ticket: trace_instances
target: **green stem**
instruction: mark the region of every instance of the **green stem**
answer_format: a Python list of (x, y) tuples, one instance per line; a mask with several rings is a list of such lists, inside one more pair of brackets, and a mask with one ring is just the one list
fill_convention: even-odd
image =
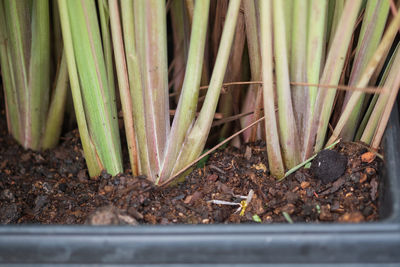
[[(320, 84), (338, 85), (339, 81), (348, 49), (355, 24), (362, 1), (360, 0), (355, 0), (353, 1), (347, 1), (344, 8), (343, 13), (340, 20), (327, 58), (322, 76), (320, 80)], [(305, 140), (305, 156), (308, 157), (313, 154), (313, 151), (317, 152), (322, 149), (325, 141), (328, 124), (332, 109), (336, 93), (336, 89), (330, 89), (326, 90), (322, 89), (318, 91), (315, 109), (310, 131), (308, 131)], [(313, 147), (315, 140), (315, 146)]]
[[(389, 0), (385, 0), (381, 1), (368, 1), (357, 46), (356, 53), (348, 85), (354, 86), (360, 78), (361, 75), (379, 44), (387, 20), (389, 8)], [(358, 125), (361, 113), (361, 108), (364, 101), (365, 93), (362, 94), (342, 131), (341, 136), (346, 142), (352, 140), (357, 129), (356, 125)], [(348, 91), (346, 94), (343, 106), (345, 106), (353, 93), (352, 91)]]
[(51, 102), (48, 113), (47, 118), (46, 126), (42, 142), (42, 148), (47, 149), (54, 148), (57, 144), (61, 133), (63, 121), (66, 102), (67, 97), (68, 83), (68, 74), (66, 58), (63, 52), (59, 68), (56, 77), (56, 81), (54, 93)]
[[(165, 1), (159, 0), (149, 0), (147, 1), (134, 1), (135, 31), (136, 47), (138, 55), (142, 86), (143, 98), (145, 110), (145, 126), (147, 137), (148, 156), (151, 169), (153, 172), (152, 179), (156, 179), (160, 174), (163, 157), (168, 135), (170, 130), (168, 84), (167, 44), (166, 30), (167, 26)], [(131, 96), (136, 98), (136, 95)]]
[[(374, 54), (371, 58), (362, 75), (358, 82), (356, 87), (361, 88), (366, 87), (374, 71), (379, 64), (383, 57), (392, 44), (397, 32), (400, 25), (400, 13), (398, 13), (394, 19), (393, 19)], [(333, 132), (331, 137), (328, 142), (328, 144), (331, 143), (339, 137), (341, 132), (347, 121), (354, 109), (359, 99), (363, 93), (362, 91), (357, 91), (352, 94)]]
[(133, 123), (132, 98), (131, 98), (129, 81), (125, 56), (124, 46), (118, 4), (117, 0), (109, 0), (110, 20), (111, 24), (112, 38), (113, 43), (117, 74), (124, 121), (125, 130), (131, 167), (133, 175), (137, 176), (139, 174), (138, 159), (135, 133)]
[(202, 71), (203, 59), (207, 27), (210, 0), (203, 0), (197, 2), (195, 6), (190, 42), (186, 71), (181, 94), (169, 137), (162, 171), (160, 175), (161, 180), (166, 179), (169, 177), (174, 166), (180, 150), (184, 142), (187, 133), (195, 117), (200, 84)]
[(284, 168), (280, 148), (277, 123), (275, 112), (275, 106), (274, 101), (275, 97), (273, 81), (273, 68), (272, 31), (272, 14), (271, 16), (272, 9), (270, 1), (260, 1), (260, 44), (261, 50), (262, 70), (263, 90), (265, 121), (265, 125), (267, 149), (268, 159), (271, 175), (277, 178), (280, 178), (284, 176)]
[(136, 136), (139, 161), (138, 172), (145, 175), (154, 182), (152, 172), (150, 165), (149, 153), (147, 145), (147, 133), (145, 125), (145, 110), (143, 98), (142, 85), (139, 63), (139, 57), (137, 53), (135, 44), (136, 34), (134, 26), (134, 10), (133, 1), (127, 0), (123, 0), (121, 3), (121, 13), (123, 29), (124, 41), (126, 58), (128, 70), (128, 74), (131, 97), (133, 114), (133, 124)]
[(226, 69), (234, 36), (236, 24), (240, 6), (240, 0), (233, 0), (230, 1), (218, 52), (211, 79), (210, 85), (208, 89), (206, 97), (199, 115), (196, 121), (187, 136), (184, 144), (174, 168), (172, 171), (172, 175), (177, 172), (200, 155), (205, 145), (206, 140), (209, 133), (218, 101), (220, 92)]
[(21, 143), (23, 142), (22, 122), (21, 118), (18, 95), (17, 92), (15, 77), (13, 74), (13, 62), (11, 59), (11, 50), (9, 42), (7, 41), (8, 37), (5, 17), (4, 2), (0, 0), (0, 63), (2, 74), (2, 79), (4, 91), (7, 121), (9, 131), (18, 142)]
[[(319, 82), (320, 74), (323, 63), (325, 40), (325, 32), (328, 1), (324, 0), (311, 0), (309, 7), (308, 33), (307, 40), (307, 82), (311, 84), (318, 84)], [(303, 140), (302, 157), (304, 160), (306, 148), (304, 140), (311, 130), (311, 126), (314, 114), (315, 104), (317, 96), (317, 86), (308, 86), (308, 97), (307, 108), (305, 118), (305, 128), (303, 134)]]
[[(98, 5), (100, 22), (101, 36), (101, 41), (102, 41), (104, 57), (108, 83), (110, 98), (111, 102), (116, 102), (115, 89), (114, 67), (113, 56), (113, 50), (111, 37), (110, 30), (110, 13), (108, 5), (107, 0), (98, 0)], [(111, 112), (116, 112), (110, 115), (114, 117), (117, 117), (116, 109), (111, 108)]]
[[(379, 97), (371, 115), (361, 138), (361, 141), (370, 144), (373, 140), (378, 128), (381, 123), (382, 115), (387, 108), (389, 102), (391, 98), (396, 99), (396, 95), (392, 93), (397, 92), (396, 87), (398, 82), (400, 61), (400, 57), (399, 46), (397, 46), (396, 50), (393, 56), (394, 59), (387, 77), (385, 82), (383, 86), (384, 90), (379, 96)], [(373, 146), (376, 147), (379, 145), (380, 139), (378, 143)]]
[[(250, 64), (251, 78), (252, 81), (259, 81), (262, 79), (260, 50), (259, 43), (259, 39), (257, 29), (257, 19), (255, 5), (254, 0), (243, 0), (244, 16), (245, 20), (247, 43)], [(262, 89), (260, 85), (250, 85), (242, 108), (242, 113), (247, 113), (255, 110), (253, 116), (247, 116), (241, 119), (242, 127), (245, 127), (251, 123), (257, 120), (261, 117), (261, 113), (259, 108), (262, 104)], [(244, 138), (246, 142), (250, 140), (254, 142), (256, 138), (257, 130), (260, 126), (252, 127), (250, 137), (246, 131), (244, 134)]]
[[(308, 1), (298, 0), (293, 1), (293, 16), (292, 27), (291, 46), (290, 76), (290, 81), (301, 82), (307, 82), (307, 39), (308, 33), (307, 29)], [(292, 93), (293, 109), (296, 125), (300, 138), (298, 138), (300, 142), (300, 147), (303, 142), (303, 138), (305, 130), (307, 113), (307, 109), (309, 105), (309, 92), (308, 87), (295, 85), (291, 89)]]
[(82, 98), (78, 74), (75, 59), (73, 43), (71, 33), (71, 29), (68, 14), (67, 0), (58, 0), (64, 45), (68, 68), (68, 70), (71, 87), (74, 104), (79, 131), (86, 162), (88, 167), (89, 174), (91, 177), (100, 175), (103, 168), (103, 166), (96, 152), (96, 150), (89, 134)]
[(35, 149), (39, 149), (41, 144), (40, 143), (45, 127), (49, 101), (50, 87), (50, 21), (49, 2), (46, 0), (33, 1), (32, 20), (32, 41), (29, 66), (29, 94), (30, 109), (29, 114), (30, 118), (26, 122), (31, 121), (26, 127), (30, 127), (30, 136), (26, 138), (30, 138), (30, 148)]
[(289, 77), (287, 48), (285, 33), (285, 23), (283, 13), (283, 2), (280, 0), (273, 0), (273, 19), (274, 41), (274, 46), (275, 66), (278, 101), (279, 131), (282, 150), (283, 159), (287, 168), (291, 168), (300, 162), (299, 138), (295, 121), (293, 110)]

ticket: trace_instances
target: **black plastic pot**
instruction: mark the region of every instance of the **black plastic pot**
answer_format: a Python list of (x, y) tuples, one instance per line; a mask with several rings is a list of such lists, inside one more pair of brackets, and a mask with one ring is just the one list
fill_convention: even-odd
[(352, 224), (314, 224), (232, 225), (206, 225), (198, 226), (188, 225), (174, 226), (104, 227), (80, 226), (0, 226), (0, 263), (39, 264), (71, 263), (80, 264), (123, 264), (184, 265), (190, 263), (210, 265), (242, 265), (268, 263), (272, 264), (311, 263), (344, 263), (349, 264), (378, 263), (400, 263), (400, 140), (399, 115), (396, 107), (385, 135), (384, 144), (385, 165), (381, 190), (381, 221), (374, 223)]

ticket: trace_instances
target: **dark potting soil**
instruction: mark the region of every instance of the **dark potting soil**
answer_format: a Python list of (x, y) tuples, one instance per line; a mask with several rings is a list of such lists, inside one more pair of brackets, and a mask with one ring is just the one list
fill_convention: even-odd
[[(379, 178), (378, 172), (381, 160), (368, 150), (365, 145), (358, 143), (339, 143), (334, 150), (339, 153), (326, 152), (321, 156), (324, 164), (315, 164), (309, 169), (303, 168), (280, 182), (269, 176), (266, 147), (262, 142), (244, 146), (240, 149), (229, 147), (212, 154), (204, 167), (195, 169), (187, 176), (186, 181), (173, 186), (162, 188), (155, 188), (143, 177), (132, 177), (128, 172), (114, 177), (104, 173), (99, 178), (91, 179), (88, 175), (77, 130), (67, 134), (56, 149), (39, 153), (22, 149), (7, 133), (5, 122), (1, 121), (0, 127), (0, 224), (20, 224), (24, 223), (45, 224), (162, 224), (185, 223), (189, 224), (279, 222), (361, 222), (378, 220)], [(251, 190), (255, 193), (246, 207), (244, 197), (248, 196)], [(326, 169), (333, 169), (338, 178), (331, 182), (332, 174)], [(319, 178), (314, 178), (314, 172)]]

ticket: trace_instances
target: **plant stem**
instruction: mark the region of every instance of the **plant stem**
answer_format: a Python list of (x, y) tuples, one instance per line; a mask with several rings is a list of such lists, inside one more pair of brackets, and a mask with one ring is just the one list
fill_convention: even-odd
[(110, 19), (115, 60), (121, 101), (123, 113), (125, 131), (132, 173), (135, 177), (139, 174), (138, 159), (136, 143), (136, 138), (133, 123), (132, 98), (131, 98), (129, 81), (124, 48), (118, 4), (117, 0), (109, 0)]
[[(387, 19), (389, 8), (389, 0), (384, 0), (382, 1), (368, 1), (366, 10), (363, 21), (354, 61), (350, 77), (349, 84), (350, 86), (354, 86), (360, 78), (361, 75), (379, 44)], [(362, 94), (342, 131), (341, 136), (345, 141), (353, 140), (357, 127), (361, 113), (361, 108), (364, 100), (365, 94)], [(343, 110), (353, 93), (352, 91), (348, 91), (346, 94), (343, 106)]]
[(297, 165), (300, 161), (299, 139), (293, 110), (290, 86), (289, 78), (288, 61), (286, 40), (284, 35), (285, 29), (285, 23), (283, 13), (283, 2), (280, 0), (273, 0), (273, 19), (275, 68), (277, 85), (279, 124), (279, 130), (283, 159), (287, 168), (291, 168)]
[(35, 149), (40, 149), (40, 143), (44, 130), (46, 122), (46, 115), (48, 110), (50, 87), (50, 19), (49, 2), (46, 0), (38, 0), (33, 2), (32, 17), (32, 36), (29, 66), (29, 99), (29, 119), (25, 121), (25, 127), (31, 128), (29, 129), (30, 134), (25, 142), (29, 144), (28, 147)]
[(399, 83), (398, 79), (399, 75), (400, 57), (399, 46), (397, 46), (396, 50), (393, 56), (394, 59), (385, 82), (383, 86), (384, 90), (382, 94), (380, 94), (376, 104), (372, 112), (362, 136), (360, 140), (368, 144), (373, 144), (372, 147), (376, 148), (379, 146), (381, 135), (378, 130), (380, 125), (386, 125), (385, 121), (386, 119), (383, 114), (388, 111), (388, 108), (390, 108), (389, 115), (392, 107), (391, 99), (396, 99), (398, 89), (396, 87)]
[[(337, 85), (339, 81), (350, 42), (356, 20), (362, 0), (355, 0), (353, 1), (347, 1), (344, 8), (343, 13), (338, 25), (336, 33), (331, 45), (320, 82), (322, 84)], [(318, 152), (323, 146), (325, 141), (328, 124), (332, 109), (336, 93), (336, 89), (331, 89), (327, 90), (319, 90), (317, 97), (312, 124), (308, 126), (312, 128), (307, 133), (305, 140), (305, 157), (307, 158), (311, 156), (313, 152)]]
[[(111, 37), (110, 30), (110, 13), (108, 5), (107, 0), (97, 0), (99, 13), (100, 25), (101, 35), (101, 39), (103, 47), (104, 58), (107, 76), (108, 86), (109, 88), (110, 100), (116, 102), (115, 89), (115, 85), (113, 57), (113, 50)], [(116, 112), (111, 116), (117, 117), (116, 109), (111, 109), (111, 112)]]
[(218, 52), (207, 94), (198, 118), (188, 134), (177, 161), (172, 172), (172, 176), (188, 163), (192, 161), (200, 155), (205, 145), (211, 126), (218, 101), (223, 80), (227, 65), (232, 44), (238, 15), (240, 6), (240, 0), (231, 0), (228, 9)]
[(187, 133), (195, 118), (195, 114), (196, 110), (202, 71), (203, 62), (203, 58), (207, 28), (208, 17), (210, 1), (208, 0), (197, 1), (195, 6), (192, 27), (188, 57), (182, 91), (169, 136), (166, 152), (163, 165), (163, 169), (160, 175), (161, 180), (168, 178), (170, 175), (183, 144)]
[[(293, 3), (293, 18), (292, 25), (291, 48), (291, 60), (289, 65), (290, 69), (290, 80), (298, 82), (307, 82), (307, 38), (308, 34), (307, 27), (308, 1), (296, 0)], [(292, 95), (293, 110), (295, 118), (296, 125), (300, 138), (297, 139), (300, 141), (300, 147), (303, 142), (303, 138), (305, 130), (308, 103), (309, 99), (309, 89), (305, 86), (296, 85), (291, 87)]]
[(274, 101), (275, 97), (274, 93), (273, 76), (273, 64), (272, 57), (273, 59), (272, 42), (272, 17), (271, 15), (272, 9), (270, 1), (260, 1), (260, 44), (264, 44), (261, 46), (262, 71), (263, 89), (265, 125), (268, 159), (271, 175), (279, 179), (284, 176), (284, 168), (280, 148), (277, 123), (275, 115), (275, 106)]
[(47, 149), (54, 148), (57, 144), (61, 133), (66, 103), (67, 98), (68, 84), (68, 74), (66, 58), (63, 52), (62, 56), (58, 71), (57, 71), (55, 88), (54, 92), (48, 112), (46, 125), (44, 134), (42, 142), (42, 148)]
[[(311, 84), (318, 84), (320, 78), (320, 74), (323, 63), (323, 55), (326, 35), (325, 31), (326, 23), (326, 16), (328, 4), (328, 1), (322, 0), (312, 0), (309, 5), (309, 18), (308, 25), (307, 48), (307, 82)], [(304, 160), (306, 148), (304, 140), (310, 130), (314, 114), (315, 104), (317, 96), (317, 86), (308, 86), (308, 99), (305, 117), (305, 122), (303, 136), (302, 159)]]
[[(157, 179), (160, 173), (162, 166), (162, 160), (164, 156), (167, 139), (170, 129), (169, 109), (168, 86), (167, 42), (166, 31), (167, 25), (165, 3), (163, 0), (150, 0), (146, 1), (134, 1), (135, 36), (135, 40), (140, 71), (141, 76), (143, 101), (145, 109), (145, 126), (147, 138), (148, 155), (150, 167), (153, 173), (151, 179)], [(138, 97), (134, 93), (131, 97)]]
[(103, 165), (108, 173), (115, 175), (122, 172), (121, 148), (118, 125), (118, 119), (116, 115), (116, 103), (114, 93), (110, 92), (109, 84), (100, 34), (95, 4), (91, 1), (79, 0), (70, 0), (68, 3), (68, 12), (69, 16), (76, 63), (81, 85), (82, 97), (90, 135)]
[[(5, 26), (4, 33), (9, 44), (8, 57), (9, 75), (12, 75), (10, 79), (19, 102), (18, 105), (20, 116), (20, 122), (9, 120), (9, 124), (20, 123), (19, 133), (16, 139), (26, 148), (30, 148), (36, 150), (40, 149), (40, 142), (44, 129), (49, 100), (50, 80), (50, 26), (49, 22), (50, 18), (49, 3), (45, 0), (38, 0), (31, 3), (26, 1), (4, 1)], [(7, 109), (12, 112), (14, 108), (7, 104)], [(12, 127), (15, 132), (16, 127)]]
[[(356, 86), (360, 88), (367, 86), (368, 83), (374, 71), (379, 64), (383, 57), (389, 49), (394, 39), (400, 25), (400, 12), (393, 20), (386, 31), (380, 43), (373, 56), (372, 56), (361, 77)], [(363, 92), (362, 91), (358, 91), (353, 93), (348, 102), (333, 132), (331, 137), (328, 142), (328, 144), (331, 143), (340, 136), (341, 131), (346, 123)]]
[(138, 172), (145, 175), (154, 182), (152, 172), (150, 165), (149, 152), (147, 145), (147, 131), (145, 125), (145, 110), (143, 98), (141, 74), (140, 75), (139, 59), (135, 44), (136, 35), (134, 25), (134, 10), (133, 1), (123, 0), (121, 3), (121, 10), (124, 40), (129, 82), (131, 96), (133, 115), (133, 124), (136, 135), (136, 140), (139, 158)]
[(6, 112), (7, 119), (7, 123), (9, 131), (18, 142), (21, 143), (23, 142), (22, 121), (20, 112), (19, 101), (15, 82), (15, 77), (13, 74), (13, 62), (11, 59), (11, 49), (8, 41), (6, 24), (5, 15), (4, 2), (0, 0), (0, 63), (2, 74), (2, 79), (4, 91)]
[(74, 105), (79, 131), (86, 162), (90, 176), (92, 177), (100, 175), (101, 171), (104, 169), (90, 136), (87, 124), (82, 98), (78, 74), (75, 60), (75, 56), (71, 32), (71, 27), (68, 15), (68, 11), (67, 0), (58, 0), (58, 3), (62, 30), (63, 40), (67, 62), (68, 70)]
[[(261, 69), (261, 62), (259, 42), (256, 10), (254, 0), (243, 0), (244, 16), (246, 29), (247, 43), (250, 65), (251, 77), (252, 81), (258, 81), (262, 80)], [(243, 118), (242, 123), (244, 127), (260, 118), (261, 114), (259, 106), (262, 106), (262, 89), (260, 85), (250, 85), (248, 90), (242, 110), (242, 113), (246, 113), (255, 110), (254, 115), (246, 118)], [(251, 128), (251, 132), (250, 137), (246, 137), (246, 132), (244, 133), (245, 141), (256, 141), (256, 136), (257, 130), (259, 126)]]

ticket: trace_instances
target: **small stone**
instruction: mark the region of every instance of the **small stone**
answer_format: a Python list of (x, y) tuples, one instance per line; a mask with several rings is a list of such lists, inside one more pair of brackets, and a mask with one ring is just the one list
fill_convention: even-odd
[(339, 222), (354, 223), (359, 223), (364, 221), (365, 219), (361, 212), (357, 211), (356, 212), (348, 213), (343, 214), (339, 219)]
[(117, 215), (119, 220), (119, 224), (128, 225), (138, 225), (138, 222), (132, 217), (125, 214), (118, 213)]
[(112, 188), (114, 187), (108, 185), (104, 186), (104, 191), (107, 193), (112, 191), (114, 189)]
[(37, 196), (36, 200), (35, 198), (35, 202), (34, 213), (37, 214), (41, 211), (41, 210), (48, 202), (48, 197), (43, 195), (39, 195), (41, 196)]
[(376, 179), (372, 179), (370, 183), (371, 187), (370, 195), (372, 200), (375, 201), (377, 199), (378, 187), (378, 183)]
[(295, 210), (295, 206), (292, 204), (290, 203), (286, 205), (282, 208), (282, 210), (280, 211), (288, 213), (289, 215), (293, 214)]
[(136, 225), (138, 224), (136, 220), (132, 217), (128, 215), (123, 213), (117, 208), (113, 206), (107, 206), (99, 208), (98, 209), (89, 215), (86, 221), (87, 224), (94, 225), (127, 225), (125, 224), (132, 225)]
[(314, 177), (320, 180), (325, 184), (330, 183), (328, 182), (333, 182), (343, 175), (345, 171), (347, 164), (347, 157), (337, 152), (337, 151), (325, 149), (318, 153), (317, 157), (313, 161), (311, 166), (311, 170), (314, 175)]
[(203, 219), (202, 222), (204, 224), (209, 224), (210, 220), (208, 219)]
[(302, 189), (308, 188), (310, 186), (310, 182), (305, 181), (300, 183), (302, 184), (300, 185)]
[(162, 218), (160, 223), (161, 225), (165, 225), (169, 224), (169, 222), (167, 218)]
[(116, 208), (112, 206), (105, 206), (107, 207), (102, 207), (97, 209), (96, 211), (89, 215), (87, 220), (86, 221), (87, 224), (94, 225), (115, 225), (119, 224), (119, 221)]
[(15, 198), (13, 194), (9, 189), (6, 189), (2, 191), (0, 195), (0, 200), (4, 200), (13, 201), (15, 200)]
[(20, 215), (18, 211), (18, 209), (17, 204), (13, 203), (9, 205), (0, 206), (0, 224), (8, 224), (17, 220)]
[(139, 212), (133, 207), (129, 207), (127, 211), (128, 214), (139, 220), (142, 220), (143, 219), (143, 215)]

